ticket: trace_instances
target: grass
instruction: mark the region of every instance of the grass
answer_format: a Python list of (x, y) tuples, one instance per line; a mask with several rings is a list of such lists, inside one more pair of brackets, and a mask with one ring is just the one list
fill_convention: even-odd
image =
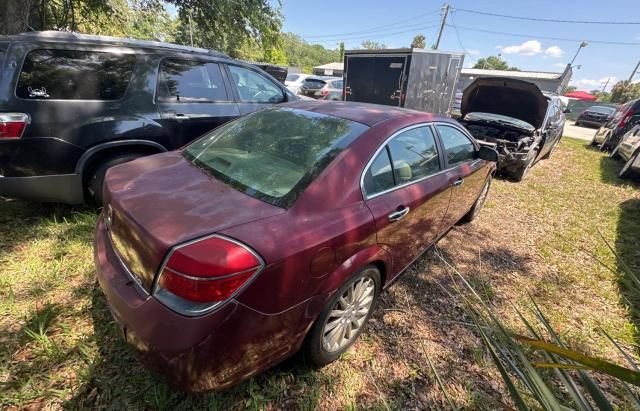
[[(209, 409), (360, 409), (450, 408), (449, 398), (456, 407), (469, 409), (513, 407), (498, 371), (474, 329), (461, 301), (449, 293), (451, 276), (434, 249), (418, 260), (383, 297), (364, 335), (344, 358), (320, 370), (311, 370), (296, 357), (226, 392), (192, 395), (178, 393), (140, 366), (113, 324), (101, 293), (95, 282), (92, 254), (92, 238), (96, 212), (90, 208), (46, 205), (0, 199), (0, 408), (48, 407), (52, 408)], [(638, 186), (615, 177), (621, 165), (576, 140), (564, 139), (553, 157), (536, 165), (523, 183), (496, 180), (485, 208), (475, 223), (456, 227), (439, 243), (436, 251), (463, 273), (508, 327), (525, 331), (513, 307), (526, 311), (531, 294), (567, 345), (587, 354), (622, 364), (625, 360), (605, 335), (605, 331), (627, 351), (637, 355), (640, 336), (635, 311), (640, 301), (626, 290), (620, 277), (600, 265), (593, 256), (615, 268), (618, 264), (599, 234), (609, 241), (623, 260), (637, 271), (640, 267), (640, 198)], [(627, 408), (623, 393), (602, 379), (604, 392), (618, 407)]]

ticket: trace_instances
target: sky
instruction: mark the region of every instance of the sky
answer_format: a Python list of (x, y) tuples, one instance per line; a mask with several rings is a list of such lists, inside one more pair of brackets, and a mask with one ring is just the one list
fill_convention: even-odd
[[(445, 26), (439, 49), (447, 51), (466, 51), (465, 67), (470, 67), (479, 58), (498, 54), (511, 65), (524, 70), (561, 72), (577, 51), (582, 39), (589, 43), (580, 52), (574, 63), (574, 72), (571, 84), (582, 90), (602, 89), (609, 78), (608, 91), (616, 81), (627, 79), (640, 58), (640, 12), (639, 0), (611, 0), (605, 1), (583, 0), (579, 2), (556, 0), (533, 1), (501, 0), (486, 1), (456, 0), (449, 3), (453, 11), (449, 14), (448, 23), (458, 27)], [(317, 43), (329, 48), (335, 48), (343, 40), (347, 49), (358, 47), (363, 40), (377, 41), (391, 48), (409, 46), (415, 34), (423, 34), (427, 39), (427, 46), (433, 44), (438, 28), (443, 1), (419, 0), (372, 1), (356, 0), (281, 0), (284, 23), (283, 31), (296, 33), (310, 43)], [(531, 21), (475, 14), (461, 9), (517, 16), (547, 19), (639, 23), (634, 25), (571, 24), (567, 23)], [(589, 40), (600, 41), (637, 43), (633, 45), (601, 44)], [(633, 79), (640, 82), (640, 72)], [(500, 32), (509, 34), (487, 33), (486, 31)]]

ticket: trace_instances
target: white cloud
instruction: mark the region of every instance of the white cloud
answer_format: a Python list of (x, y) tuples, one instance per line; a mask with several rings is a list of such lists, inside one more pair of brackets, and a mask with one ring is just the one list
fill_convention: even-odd
[(538, 54), (542, 52), (542, 45), (539, 41), (535, 40), (530, 40), (518, 45), (513, 45), (502, 48), (502, 52), (506, 54), (518, 54), (528, 56), (532, 56)]
[(616, 82), (616, 77), (610, 76), (612, 77), (605, 77), (598, 79), (572, 79), (569, 84), (576, 87), (580, 90), (589, 91), (597, 89), (601, 89), (606, 83), (607, 85), (606, 90), (610, 90)]
[(553, 58), (558, 58), (562, 57), (565, 53), (565, 51), (559, 47), (557, 46), (551, 46), (546, 49), (545, 52), (546, 55)]
[(471, 49), (466, 50), (467, 52), (467, 54), (472, 55), (479, 55), (481, 54), (479, 50)]
[(565, 63), (554, 63), (553, 66), (556, 67), (563, 68), (563, 69), (565, 68), (567, 64)]

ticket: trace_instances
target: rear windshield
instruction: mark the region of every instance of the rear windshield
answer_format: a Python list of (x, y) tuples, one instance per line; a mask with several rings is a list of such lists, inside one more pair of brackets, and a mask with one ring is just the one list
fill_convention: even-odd
[(284, 208), (290, 207), (304, 190), (335, 157), (358, 136), (369, 128), (365, 125), (340, 118), (317, 113), (287, 108), (271, 108), (254, 113), (229, 123), (209, 133), (188, 146), (183, 152), (186, 158), (212, 176), (253, 197)]
[(301, 76), (298, 74), (288, 74), (286, 77), (286, 81), (296, 81)]
[(117, 100), (123, 97), (132, 75), (136, 60), (135, 55), (88, 51), (44, 49), (31, 51), (26, 57), (20, 74), (16, 91), (17, 97), (27, 99), (99, 100)]
[(612, 107), (598, 106), (593, 106), (586, 110), (592, 112), (607, 114), (611, 114), (614, 113), (616, 109)]
[(326, 83), (325, 81), (318, 79), (306, 79), (304, 82), (305, 87), (312, 88), (322, 88)]

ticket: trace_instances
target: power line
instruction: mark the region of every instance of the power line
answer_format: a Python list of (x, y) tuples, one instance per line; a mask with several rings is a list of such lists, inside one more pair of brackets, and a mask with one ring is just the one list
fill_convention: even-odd
[(410, 21), (416, 20), (431, 15), (438, 14), (441, 10), (436, 10), (422, 14), (403, 20), (398, 21), (381, 26), (377, 26), (366, 29), (360, 31), (341, 33), (328, 34), (318, 35), (314, 35), (304, 36), (307, 38), (314, 38), (335, 37), (349, 35), (359, 34), (363, 34), (370, 31), (378, 31), (381, 29), (390, 27)]
[(338, 35), (329, 39), (315, 39), (312, 37), (304, 37), (305, 39), (308, 38), (319, 42), (346, 39), (354, 37), (358, 37), (376, 35), (382, 35), (388, 32), (392, 32), (399, 29), (411, 29), (415, 31), (425, 27), (426, 24), (430, 24), (438, 22), (440, 20), (431, 20), (429, 21), (407, 25), (400, 27), (381, 29), (369, 32), (354, 35), (342, 36)]
[[(307, 42), (310, 44), (317, 44), (330, 43), (347, 40), (349, 41), (364, 40), (375, 40), (380, 39), (391, 36), (401, 34), (412, 32), (415, 32), (419, 29), (409, 29), (411, 30), (406, 30), (394, 32), (389, 33), (379, 34), (373, 37), (369, 36), (362, 37), (360, 36), (353, 38), (348, 38), (342, 37), (334, 39), (330, 39), (313, 42)], [(439, 25), (432, 25), (430, 26), (424, 26), (420, 28), (425, 30), (437, 27)]]
[(537, 18), (531, 17), (519, 16), (507, 15), (467, 9), (459, 8), (454, 8), (455, 11), (496, 17), (512, 19), (523, 20), (535, 21), (542, 22), (565, 23), (576, 24), (587, 24), (610, 25), (640, 25), (640, 22), (633, 22), (627, 21), (623, 22), (615, 21), (588, 21), (574, 20), (552, 19)]
[(451, 25), (454, 29), (459, 46), (468, 57), (470, 59), (474, 62), (477, 62), (477, 60), (471, 56), (469, 52), (466, 50), (461, 41), (461, 39), (457, 28), (453, 17), (453, 12), (450, 17), (451, 21)]
[[(589, 43), (615, 45), (636, 46), (640, 46), (640, 42), (619, 42), (603, 40), (576, 39), (568, 38), (555, 37), (535, 35), (533, 34), (528, 34), (505, 32), (495, 31), (476, 28), (471, 27), (457, 26), (458, 29), (493, 34), (517, 37), (528, 38), (537, 38), (542, 39), (559, 41), (576, 42), (580, 42), (585, 41)], [(449, 24), (446, 25), (450, 26)]]

